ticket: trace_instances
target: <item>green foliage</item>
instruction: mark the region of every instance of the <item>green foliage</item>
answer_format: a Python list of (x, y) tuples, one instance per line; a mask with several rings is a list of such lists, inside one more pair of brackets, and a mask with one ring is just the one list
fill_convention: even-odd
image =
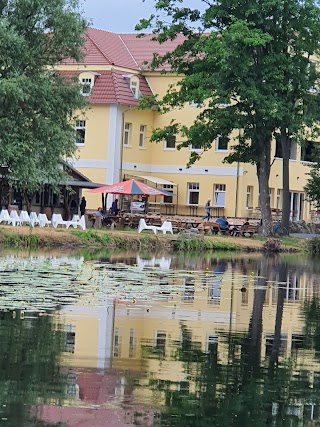
[(179, 251), (197, 251), (210, 250), (233, 251), (240, 250), (241, 246), (236, 243), (231, 242), (227, 241), (218, 241), (214, 239), (204, 239), (206, 240), (198, 239), (178, 239), (172, 242), (174, 250)]
[(26, 248), (35, 249), (39, 247), (39, 236), (30, 233), (29, 235), (19, 234), (7, 234), (1, 233), (0, 236), (0, 242), (3, 246), (13, 248)]
[(1, 172), (13, 188), (35, 190), (45, 182), (55, 184), (66, 178), (60, 164), (65, 157), (72, 157), (75, 151), (74, 120), (74, 111), (85, 108), (86, 101), (80, 93), (79, 86), (75, 81), (71, 82), (54, 71), (53, 66), (68, 57), (78, 60), (81, 56), (81, 50), (86, 22), (78, 12), (78, 0), (9, 0), (2, 3), (0, 19), (0, 60), (1, 64), (0, 85), (0, 163), (3, 168)]
[(64, 331), (54, 331), (52, 316), (42, 317), (33, 317), (32, 321), (24, 318), (24, 313), (20, 311), (7, 312), (0, 312), (0, 334), (2, 349), (0, 357), (1, 364), (0, 375), (0, 381), (1, 387), (0, 396), (1, 414), (2, 420), (10, 420), (9, 426), (37, 425), (28, 420), (34, 414), (31, 408), (38, 404), (51, 404), (53, 399), (60, 405), (66, 396), (66, 372), (62, 373), (59, 367), (59, 362), (65, 339)]
[[(320, 32), (320, 10), (315, 0), (290, 0), (258, 2), (243, 0), (220, 0), (216, 2), (202, 1), (203, 10), (184, 7), (183, 1), (171, 0), (155, 0), (156, 14), (139, 22), (138, 29), (152, 28), (156, 40), (161, 43), (184, 36), (175, 50), (162, 56), (155, 55), (151, 67), (158, 68), (169, 63), (172, 71), (184, 77), (172, 87), (158, 104), (163, 113), (175, 108), (181, 108), (192, 101), (203, 107), (192, 125), (188, 127), (174, 121), (164, 130), (155, 129), (152, 140), (159, 141), (166, 137), (179, 136), (178, 148), (194, 146), (204, 151), (209, 150), (218, 135), (229, 136), (236, 130), (231, 153), (224, 160), (230, 164), (237, 161), (256, 164), (259, 181), (260, 200), (264, 235), (270, 235), (272, 227), (268, 185), (271, 159), (271, 141), (274, 136), (281, 136), (284, 141), (312, 139), (320, 133), (319, 98), (318, 85), (320, 73), (309, 61), (310, 56), (318, 54)], [(201, 154), (191, 152), (189, 166), (200, 158)]]
[(312, 254), (316, 255), (320, 254), (320, 238), (318, 237), (311, 239), (306, 242), (307, 250), (309, 252)]
[(98, 233), (97, 231), (91, 230), (90, 229), (86, 231), (75, 230), (71, 232), (81, 239), (87, 242), (97, 242), (106, 245), (110, 244), (111, 240), (111, 236), (109, 234), (105, 233)]
[(318, 210), (320, 207), (320, 151), (317, 147), (314, 154), (315, 163), (311, 167), (309, 173), (308, 172), (309, 177), (307, 180), (307, 184), (305, 185), (304, 190), (306, 195), (306, 199), (314, 204)]

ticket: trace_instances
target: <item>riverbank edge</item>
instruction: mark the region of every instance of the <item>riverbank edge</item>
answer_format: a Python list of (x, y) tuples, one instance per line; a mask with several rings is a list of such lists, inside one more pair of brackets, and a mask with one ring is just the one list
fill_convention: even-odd
[(194, 238), (187, 238), (177, 234), (173, 235), (169, 234), (156, 234), (146, 232), (139, 234), (134, 230), (103, 230), (89, 229), (85, 231), (48, 228), (14, 227), (2, 225), (0, 229), (0, 244), (7, 248), (48, 248), (75, 249), (88, 248), (97, 249), (101, 248), (113, 250), (117, 249), (134, 250), (145, 250), (154, 253), (161, 251), (173, 252), (178, 251), (210, 250), (248, 252), (262, 252), (267, 250), (278, 252), (306, 252), (306, 242), (302, 239), (288, 237), (277, 239), (270, 240), (258, 236), (254, 237), (212, 236), (198, 236)]

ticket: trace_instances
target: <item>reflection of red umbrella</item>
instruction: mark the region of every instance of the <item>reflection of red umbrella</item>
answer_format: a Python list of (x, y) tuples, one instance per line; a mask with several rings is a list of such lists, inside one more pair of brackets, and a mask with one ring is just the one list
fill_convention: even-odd
[(164, 196), (172, 196), (173, 194), (164, 190), (160, 190), (133, 179), (125, 181), (110, 185), (89, 190), (89, 192), (94, 193), (107, 193), (118, 194), (133, 195)]

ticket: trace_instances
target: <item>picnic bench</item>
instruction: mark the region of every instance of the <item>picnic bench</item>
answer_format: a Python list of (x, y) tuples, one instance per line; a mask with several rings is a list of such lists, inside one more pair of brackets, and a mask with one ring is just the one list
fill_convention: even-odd
[(257, 225), (247, 224), (246, 225), (242, 224), (238, 229), (235, 229), (231, 231), (231, 234), (234, 236), (251, 237), (255, 234), (257, 233)]

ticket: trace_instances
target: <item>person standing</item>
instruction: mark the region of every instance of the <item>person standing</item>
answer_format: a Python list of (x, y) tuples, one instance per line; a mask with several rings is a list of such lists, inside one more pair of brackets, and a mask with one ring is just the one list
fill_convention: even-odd
[(113, 215), (118, 215), (119, 211), (118, 204), (118, 199), (115, 199), (111, 206)]
[(208, 199), (206, 203), (204, 208), (205, 212), (205, 215), (203, 219), (205, 219), (210, 220), (211, 216), (210, 209), (210, 199)]
[(81, 216), (85, 215), (86, 207), (86, 200), (84, 196), (83, 196), (80, 203), (80, 212)]

